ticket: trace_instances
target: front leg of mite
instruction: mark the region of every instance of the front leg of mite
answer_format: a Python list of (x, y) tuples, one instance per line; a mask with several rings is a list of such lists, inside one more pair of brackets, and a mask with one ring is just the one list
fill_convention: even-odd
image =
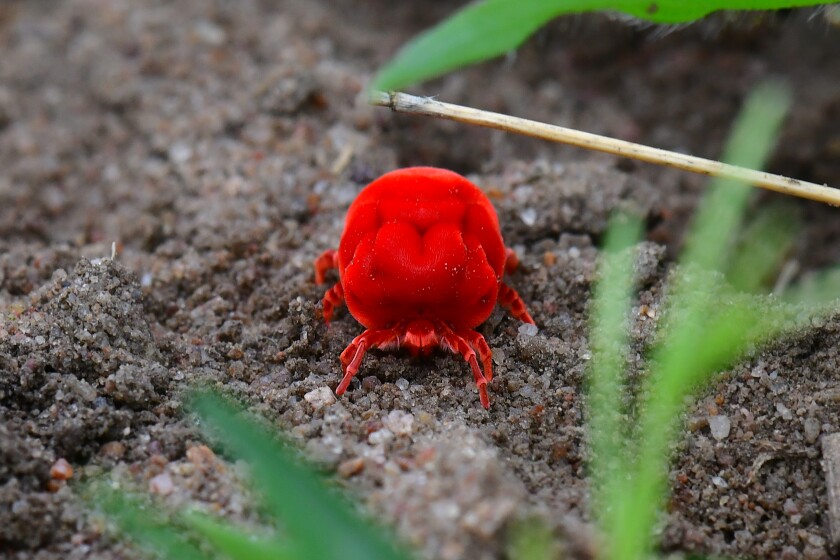
[(362, 361), (368, 349), (375, 348), (387, 349), (394, 346), (398, 346), (400, 334), (396, 329), (368, 329), (352, 341), (339, 356), (342, 364), (343, 377), (335, 392), (339, 397), (343, 394), (358, 371)]
[(471, 346), (464, 337), (448, 329), (442, 334), (441, 341), (441, 346), (461, 355), (470, 364), (479, 393), (481, 405), (486, 409), (490, 409), (490, 403), (486, 388), (488, 380), (482, 373), (479, 367), (475, 352)]
[(482, 362), (483, 372), (484, 376), (488, 382), (493, 379), (492, 352), (483, 335), (476, 331), (472, 330), (464, 330), (457, 333), (460, 336), (467, 340), (477, 353)]

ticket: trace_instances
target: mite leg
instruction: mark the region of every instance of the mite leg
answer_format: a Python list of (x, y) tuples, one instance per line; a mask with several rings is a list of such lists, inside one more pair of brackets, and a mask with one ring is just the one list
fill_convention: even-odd
[(469, 330), (458, 333), (466, 339), (476, 352), (481, 360), (483, 369), (484, 376), (488, 382), (493, 379), (492, 352), (484, 337), (476, 331)]
[(441, 341), (443, 347), (461, 355), (469, 364), (472, 370), (479, 393), (481, 405), (486, 409), (490, 409), (490, 403), (486, 388), (488, 379), (481, 373), (476, 357), (476, 353), (467, 341), (461, 336), (450, 330), (447, 331), (442, 334)]
[(517, 292), (505, 284), (501, 282), (499, 289), (498, 297), (497, 301), (501, 306), (509, 311), (513, 317), (526, 323), (535, 324), (533, 319), (528, 312), (523, 301)]
[(331, 320), (334, 310), (344, 303), (344, 295), (343, 288), (340, 282), (338, 282), (331, 288), (326, 293), (322, 301), (323, 314), (325, 321), (328, 325)]
[(367, 330), (353, 340), (340, 355), (340, 360), (342, 364), (343, 377), (335, 392), (339, 396), (343, 394), (358, 371), (365, 354), (369, 348), (381, 348), (385, 349), (399, 344), (399, 334), (393, 329), (382, 329), (378, 330)]
[(335, 268), (338, 268), (338, 253), (334, 250), (326, 250), (314, 261), (315, 275), (315, 282), (319, 285), (325, 283), (325, 276), (328, 271)]

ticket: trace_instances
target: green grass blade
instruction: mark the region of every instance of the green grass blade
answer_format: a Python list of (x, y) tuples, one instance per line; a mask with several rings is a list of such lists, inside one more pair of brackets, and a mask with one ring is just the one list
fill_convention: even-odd
[(282, 523), (290, 538), (306, 558), (340, 558), (344, 560), (403, 560), (408, 557), (401, 552), (378, 530), (357, 515), (343, 499), (327, 491), (320, 479), (292, 458), (291, 453), (274, 436), (252, 422), (247, 421), (236, 407), (212, 392), (204, 391), (193, 394), (190, 407), (199, 414), (203, 424), (223, 445), (231, 454), (250, 463), (255, 484), (259, 488), (269, 512)]
[(668, 0), (664, 2), (649, 0), (651, 1), (637, 1), (621, 2), (622, 6), (616, 5), (614, 9), (642, 19), (656, 23), (687, 23), (701, 18), (718, 11), (741, 11), (774, 10), (829, 4), (832, 2), (819, 2), (811, 0)]
[(202, 513), (193, 511), (182, 513), (179, 518), (187, 528), (191, 530), (226, 558), (241, 560), (306, 560), (305, 556), (297, 552), (290, 546), (250, 534), (243, 529), (229, 525)]
[[(833, 308), (837, 307), (837, 300), (840, 296), (840, 267), (835, 267), (804, 279), (784, 292), (783, 297), (784, 301), (794, 304), (812, 306), (824, 309), (828, 312), (832, 312)], [(833, 305), (825, 305), (829, 302), (833, 302)]]
[[(738, 180), (726, 178), (715, 178), (700, 206), (681, 258), (681, 263), (697, 267), (702, 270), (723, 270), (728, 245), (739, 224), (752, 189)], [(762, 169), (777, 137), (778, 130), (790, 103), (789, 89), (776, 82), (766, 82), (755, 89), (747, 100), (724, 150), (723, 161), (734, 165), (752, 169)], [(673, 298), (681, 298), (680, 293)]]
[(622, 474), (627, 471), (628, 466), (623, 459), (625, 450), (621, 442), (627, 435), (623, 418), (622, 396), (624, 391), (623, 376), (628, 340), (627, 330), (633, 284), (634, 247), (640, 236), (641, 221), (622, 214), (613, 217), (606, 235), (603, 260), (599, 269), (599, 278), (595, 286), (590, 314), (592, 357), (589, 364), (588, 384), (589, 434), (591, 454), (589, 465), (594, 491), (595, 511), (601, 515), (600, 524), (607, 533), (617, 522), (612, 516), (616, 511), (609, 506), (623, 483)]
[[(652, 531), (666, 486), (669, 446), (675, 436), (684, 397), (710, 376), (725, 361), (737, 358), (752, 340), (751, 336), (764, 337), (778, 332), (781, 326), (774, 323), (776, 316), (745, 304), (734, 313), (726, 314), (725, 292), (709, 290), (710, 271), (721, 270), (729, 241), (740, 220), (748, 194), (746, 186), (729, 180), (716, 180), (702, 204), (686, 245), (679, 274), (674, 281), (669, 306), (662, 320), (669, 329), (654, 352), (651, 374), (643, 386), (639, 417), (639, 439), (636, 465), (627, 471), (628, 482), (613, 495), (615, 527), (607, 526), (612, 558), (637, 560), (647, 556), (653, 547)], [(770, 84), (757, 89), (749, 98), (727, 146), (725, 161), (753, 168), (760, 168), (768, 154), (787, 105), (787, 92)]]
[(561, 557), (551, 529), (542, 519), (535, 518), (518, 522), (511, 528), (506, 557), (510, 560), (554, 560)]
[(831, 3), (808, 0), (485, 0), (467, 6), (446, 20), (415, 38), (402, 48), (394, 58), (383, 67), (375, 77), (371, 87), (376, 90), (395, 90), (448, 72), (457, 68), (492, 58), (516, 48), (539, 28), (558, 16), (591, 11), (616, 11), (657, 23), (681, 23), (695, 20), (715, 11), (726, 10), (773, 10)]
[(207, 560), (208, 556), (201, 551), (197, 546), (188, 540), (188, 534), (181, 528), (172, 526), (168, 519), (156, 508), (123, 492), (108, 488), (104, 482), (100, 482), (89, 489), (90, 498), (88, 501), (104, 513), (109, 521), (114, 521), (122, 533), (126, 535), (142, 549), (155, 555), (170, 560)]
[(740, 242), (736, 247), (734, 256), (730, 260), (726, 274), (728, 282), (737, 290), (745, 292), (755, 292), (762, 288), (775, 272), (780, 268), (782, 260), (792, 247), (798, 224), (791, 211), (786, 207), (777, 206), (762, 211), (747, 227)]
[[(457, 68), (482, 61), (504, 53), (518, 46), (541, 26), (558, 15), (558, 8), (542, 1), (512, 2), (508, 0), (488, 0), (469, 5), (438, 25), (420, 35), (404, 46), (392, 60), (383, 67), (375, 77), (371, 87), (375, 90), (395, 90), (423, 80), (438, 76)], [(585, 3), (595, 5), (603, 2), (591, 1)]]

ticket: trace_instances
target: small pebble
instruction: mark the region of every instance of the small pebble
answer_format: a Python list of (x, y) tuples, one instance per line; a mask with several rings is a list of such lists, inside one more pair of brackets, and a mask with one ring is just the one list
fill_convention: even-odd
[(349, 459), (343, 462), (338, 466), (337, 471), (340, 476), (344, 478), (348, 478), (360, 473), (364, 468), (365, 464), (363, 458), (359, 457), (354, 457), (356, 458)]
[(393, 432), (387, 428), (383, 428), (371, 433), (368, 437), (368, 442), (372, 445), (384, 444), (392, 440), (394, 436)]
[(793, 413), (782, 403), (780, 402), (775, 405), (777, 411), (781, 416), (784, 420), (788, 421), (793, 419)]
[(312, 405), (315, 410), (319, 410), (324, 407), (332, 405), (336, 402), (336, 398), (329, 387), (321, 387), (305, 394), (304, 399)]
[(125, 453), (126, 449), (125, 445), (121, 442), (117, 441), (111, 441), (102, 445), (100, 449), (100, 454), (106, 457), (113, 459), (118, 459), (122, 458)]
[(531, 208), (526, 208), (520, 213), (520, 217), (522, 221), (525, 225), (530, 227), (535, 225), (537, 217), (537, 213), (535, 209)]
[(821, 426), (819, 421), (812, 417), (805, 419), (803, 427), (805, 440), (810, 444), (812, 444), (816, 442), (820, 435), (821, 430)]
[(725, 439), (729, 436), (731, 427), (731, 421), (726, 415), (715, 415), (709, 417), (708, 420), (709, 427), (712, 435), (717, 441), (721, 441)]
[(382, 420), (383, 425), (393, 433), (398, 436), (408, 435), (413, 432), (413, 428), (414, 418), (412, 414), (397, 410), (391, 410)]
[(73, 468), (64, 458), (60, 458), (50, 467), (50, 475), (52, 479), (64, 481), (69, 480), (73, 475)]
[[(382, 384), (378, 378), (374, 376), (367, 376), (362, 379), (361, 383), (363, 391), (369, 392), (373, 391)], [(396, 384), (399, 386), (399, 379)]]
[(537, 394), (533, 386), (529, 384), (524, 385), (518, 392), (521, 397), (528, 399), (533, 399)]
[(214, 46), (220, 46), (226, 41), (227, 36), (224, 30), (211, 22), (204, 20), (196, 23), (194, 30), (197, 37), (199, 39), (206, 44)]
[(162, 473), (149, 480), (149, 492), (163, 496), (171, 494), (174, 490), (174, 484), (169, 473)]
[(190, 159), (193, 154), (193, 150), (187, 143), (181, 142), (177, 142), (171, 146), (168, 152), (168, 155), (171, 161), (175, 163), (183, 163)]
[(524, 323), (519, 326), (518, 331), (521, 335), (530, 337), (535, 335), (540, 331), (536, 325), (528, 323)]
[(206, 468), (215, 465), (216, 461), (216, 457), (214, 452), (210, 448), (205, 445), (196, 445), (188, 448), (186, 452), (186, 456), (189, 461), (197, 467)]
[(719, 476), (715, 476), (711, 478), (714, 485), (720, 488), (728, 488), (728, 484), (725, 479)]
[(493, 348), (492, 351), (492, 360), (497, 366), (503, 364), (506, 358), (505, 350), (498, 348)]

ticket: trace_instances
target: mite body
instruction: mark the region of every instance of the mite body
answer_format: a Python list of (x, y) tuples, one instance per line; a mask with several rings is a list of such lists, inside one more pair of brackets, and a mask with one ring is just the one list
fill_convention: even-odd
[(485, 384), (492, 379), (491, 351), (483, 336), (474, 329), (488, 318), (497, 302), (510, 311), (514, 317), (528, 323), (534, 323), (519, 295), (503, 282), (503, 274), (515, 269), (518, 262), (514, 253), (504, 245), (496, 212), (483, 192), (467, 179), (451, 171), (426, 166), (396, 170), (384, 175), (366, 186), (349, 208), (338, 250), (326, 250), (315, 262), (316, 283), (323, 284), (327, 270), (337, 268), (341, 279), (323, 297), (323, 316), (328, 323), (336, 307), (345, 302), (352, 316), (367, 329), (349, 344), (340, 357), (344, 375), (335, 393), (341, 396), (356, 373), (367, 350), (373, 348), (388, 349), (405, 348), (413, 355), (427, 355), (439, 347), (461, 355), (470, 365), (484, 408), (490, 408)]

